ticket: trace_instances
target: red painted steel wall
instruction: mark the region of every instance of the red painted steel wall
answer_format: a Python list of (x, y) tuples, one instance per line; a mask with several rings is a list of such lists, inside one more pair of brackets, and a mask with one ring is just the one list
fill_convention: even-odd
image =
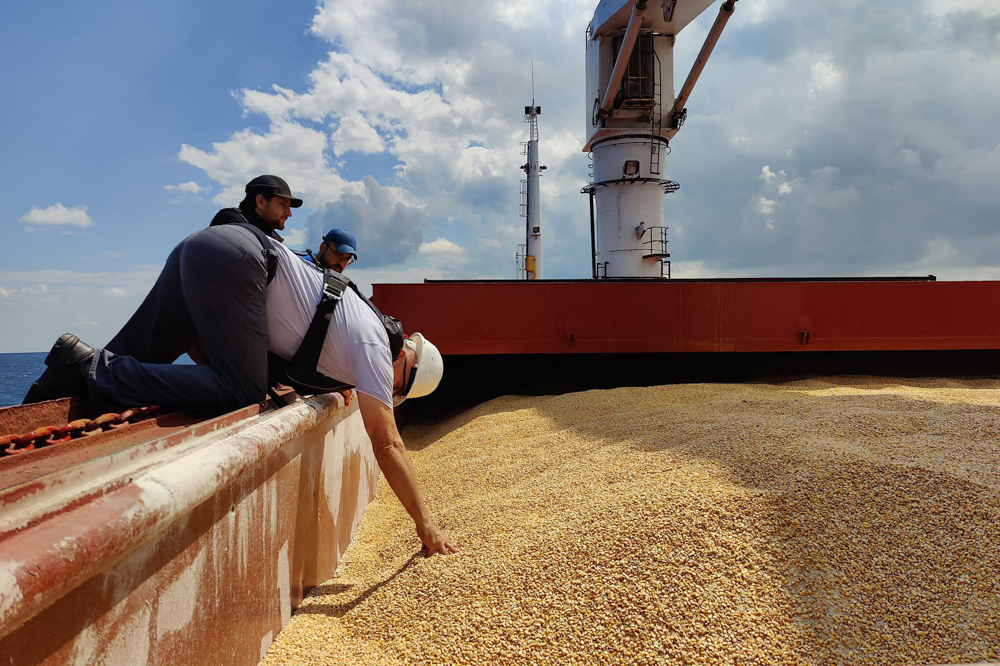
[(0, 664), (157, 664), (237, 666), (256, 664), (309, 588), (329, 578), (374, 492), (378, 469), (356, 405), (344, 410), (341, 396), (332, 394), (230, 424), (226, 416), (191, 429), (49, 473), (28, 482), (36, 492), (20, 492), (25, 483), (0, 489)]
[(784, 280), (776, 281), (683, 281), (655, 282), (569, 281), (515, 282), (440, 282), (374, 285), (374, 300), (382, 311), (400, 318), (407, 332), (421, 331), (445, 354), (601, 353), (628, 352), (937, 350), (1000, 348), (1000, 282), (951, 282), (892, 280)]

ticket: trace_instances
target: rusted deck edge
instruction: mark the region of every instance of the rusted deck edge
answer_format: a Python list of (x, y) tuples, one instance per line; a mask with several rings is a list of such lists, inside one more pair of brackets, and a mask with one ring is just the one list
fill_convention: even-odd
[[(77, 459), (65, 466), (56, 466), (4, 487), (5, 472), (0, 471), (0, 505), (4, 510), (0, 517), (0, 542), (34, 523), (44, 519), (48, 513), (67, 509), (73, 503), (104, 494), (115, 487), (115, 479), (127, 481), (128, 477), (156, 464), (170, 456), (180, 455), (196, 440), (200, 444), (204, 438), (224, 429), (231, 434), (256, 423), (268, 403), (261, 403), (210, 420), (192, 421), (187, 426), (163, 428), (154, 425), (155, 431), (141, 429), (110, 431), (93, 438), (94, 442), (82, 441), (85, 448), (78, 451), (89, 456)], [(54, 453), (60, 462), (71, 449), (57, 449), (50, 447), (9, 459), (14, 463), (26, 462), (30, 456)]]
[[(109, 493), (73, 507), (77, 493), (58, 493), (51, 503), (32, 503), (25, 512), (45, 518), (30, 529), (10, 534), (0, 533), (0, 639), (8, 635), (40, 611), (116, 559), (163, 531), (171, 522), (210, 497), (265, 458), (278, 451), (284, 443), (299, 436), (345, 405), (339, 393), (315, 397), (193, 439), (188, 444), (163, 449), (153, 462), (139, 455), (112, 467), (114, 475), (122, 481)], [(15, 517), (14, 524), (32, 520), (30, 515)], [(106, 468), (103, 483), (113, 482), (108, 473)], [(99, 460), (92, 464), (105, 467), (108, 462)], [(78, 474), (86, 464), (74, 470)]]

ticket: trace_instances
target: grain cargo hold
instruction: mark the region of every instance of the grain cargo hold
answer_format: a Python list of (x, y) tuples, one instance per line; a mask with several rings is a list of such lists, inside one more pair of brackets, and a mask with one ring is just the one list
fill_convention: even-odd
[(336, 577), (315, 589), (271, 648), (263, 664), (899, 664), (972, 663), (1000, 658), (1000, 405), (1000, 381), (841, 377), (771, 384), (661, 386), (584, 392), (541, 398), (504, 397), (471, 409), (439, 425), (410, 427), (406, 432), (418, 474), (461, 551), (451, 558), (415, 557), (407, 516), (381, 487)]

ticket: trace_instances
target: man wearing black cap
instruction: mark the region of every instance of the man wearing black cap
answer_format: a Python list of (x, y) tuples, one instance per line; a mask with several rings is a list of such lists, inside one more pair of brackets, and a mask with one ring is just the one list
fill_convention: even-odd
[(293, 196), (288, 185), (284, 179), (273, 175), (261, 175), (250, 181), (245, 187), (246, 195), (237, 208), (228, 208), (220, 210), (211, 221), (210, 226), (238, 223), (248, 223), (258, 228), (265, 234), (279, 241), (284, 241), (276, 230), (283, 230), (286, 219), (292, 216), (291, 209), (302, 206), (302, 200)]
[[(300, 207), (303, 201), (293, 196), (285, 180), (267, 174), (249, 181), (245, 200), (236, 208), (220, 211), (210, 227), (196, 232), (179, 243), (168, 257), (155, 285), (134, 315), (105, 348), (95, 350), (68, 333), (57, 341), (45, 363), (50, 367), (30, 389), (23, 402), (28, 403), (86, 393), (95, 404), (156, 404), (210, 414), (223, 413), (258, 401), (267, 389), (268, 337), (265, 298), (269, 277), (274, 274), (276, 255), (269, 239), (281, 240), (274, 230), (282, 229), (292, 207)], [(178, 356), (192, 351), (197, 343), (207, 364), (195, 366), (173, 365)]]

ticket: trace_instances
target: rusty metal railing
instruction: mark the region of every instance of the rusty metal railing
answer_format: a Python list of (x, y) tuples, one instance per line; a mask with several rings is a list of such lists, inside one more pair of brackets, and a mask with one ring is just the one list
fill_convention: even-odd
[(79, 419), (60, 425), (43, 426), (21, 434), (0, 435), (0, 457), (22, 454), (41, 448), (52, 446), (95, 435), (108, 430), (119, 428), (151, 418), (159, 414), (161, 408), (157, 405), (130, 409), (118, 413), (105, 413), (93, 419)]

